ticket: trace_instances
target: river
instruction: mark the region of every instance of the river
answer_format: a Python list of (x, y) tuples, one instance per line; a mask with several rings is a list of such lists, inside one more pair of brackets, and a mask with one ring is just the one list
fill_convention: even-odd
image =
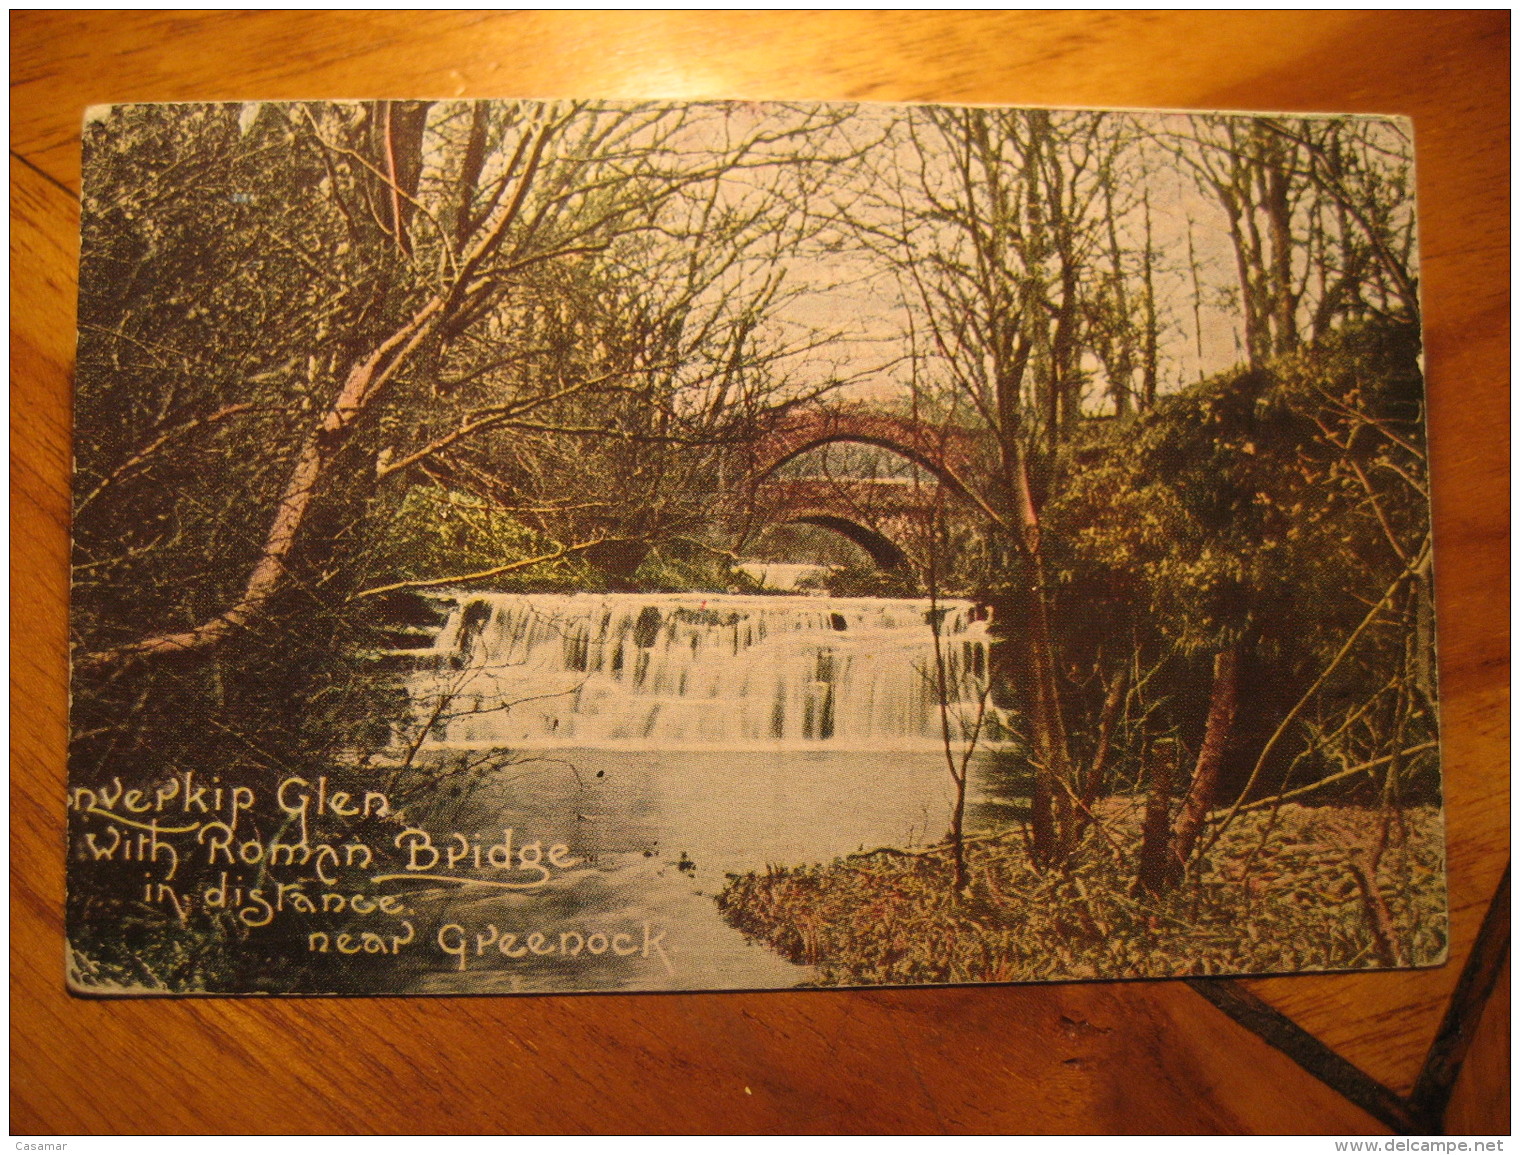
[[(418, 724), (433, 720), (417, 761), (426, 772), (474, 783), (455, 798), (447, 787), (413, 819), (440, 833), (458, 831), (485, 850), (505, 842), (565, 846), (550, 882), (527, 893), (449, 884), (413, 898), (433, 938), (446, 925), (445, 944), (465, 944), (415, 975), (412, 989), (432, 993), (551, 990), (765, 988), (806, 983), (811, 972), (750, 941), (723, 920), (713, 900), (729, 873), (830, 860), (856, 850), (937, 842), (947, 829), (954, 793), (945, 760), (930, 605), (926, 600), (685, 594), (460, 594), (408, 686)], [(976, 722), (987, 666), (988, 624), (969, 601), (944, 601), (937, 608), (954, 747)], [(973, 825), (1007, 802), (988, 786), (985, 763), (997, 732), (989, 716), (983, 718), (971, 795)]]

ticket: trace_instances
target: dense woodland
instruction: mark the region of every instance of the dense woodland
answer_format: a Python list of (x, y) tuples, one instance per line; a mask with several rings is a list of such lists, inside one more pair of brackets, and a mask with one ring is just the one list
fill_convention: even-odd
[[(974, 442), (985, 468), (964, 494), (929, 476), (936, 510), (893, 587), (994, 606), (1000, 654), (978, 716), (946, 719), (947, 770), (965, 795), (970, 754), (997, 729), (1030, 802), (1026, 821), (1001, 846), (1042, 887), (1100, 871), (1109, 892), (1174, 915), (1210, 887), (1273, 887), (1273, 833), (1317, 806), (1342, 808), (1341, 856), (1319, 857), (1293, 885), (1337, 894), (1346, 947), (1312, 966), (1429, 962), (1441, 955), (1437, 719), (1412, 154), (1406, 126), (1381, 120), (854, 106), (392, 103), (126, 106), (97, 110), (86, 125), (76, 411), (72, 782), (149, 781), (193, 767), (251, 776), (354, 767), (416, 719), (369, 659), (406, 592), (461, 584), (513, 589), (734, 589), (750, 526), (745, 449), (776, 423), (815, 404), (867, 402)], [(178, 989), (292, 984), (274, 957), (239, 956), (226, 921), (167, 930), (83, 859), (70, 865), (72, 939), (94, 960)], [(1003, 896), (960, 805), (945, 844), (912, 861), (955, 919)], [(1031, 976), (1005, 960), (931, 973), (839, 963), (838, 981)], [(739, 924), (779, 944), (797, 939), (783, 909), (757, 916), (758, 892), (731, 900)], [(1091, 964), (1097, 974), (1148, 966), (1134, 960)], [(1243, 954), (1239, 968), (1295, 964)]]

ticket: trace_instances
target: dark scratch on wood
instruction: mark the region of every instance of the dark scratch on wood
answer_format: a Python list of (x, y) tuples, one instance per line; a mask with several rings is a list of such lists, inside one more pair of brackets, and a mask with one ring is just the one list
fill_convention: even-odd
[(13, 149), (9, 149), (9, 155), (16, 160), (51, 184), (77, 203), (79, 199), (79, 195), (62, 182), (22, 154)]
[(1507, 864), (1477, 937), (1409, 1099), (1411, 1114), (1432, 1131), (1440, 1130), (1460, 1069), (1479, 1025), (1484, 1010), (1508, 954), (1510, 942), (1510, 870)]
[(1283, 1053), (1316, 1078), (1397, 1132), (1414, 1133), (1419, 1126), (1404, 1099), (1351, 1063), (1289, 1018), (1232, 979), (1188, 979), (1186, 984), (1233, 1020)]

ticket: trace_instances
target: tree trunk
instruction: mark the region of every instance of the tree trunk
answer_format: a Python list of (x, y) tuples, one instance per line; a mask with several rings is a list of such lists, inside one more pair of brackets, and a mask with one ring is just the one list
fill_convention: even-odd
[(1067, 841), (1068, 851), (1074, 851), (1089, 823), (1093, 820), (1092, 808), (1102, 790), (1109, 757), (1113, 746), (1113, 738), (1127, 694), (1129, 675), (1128, 667), (1123, 667), (1106, 695), (1100, 718), (1098, 738), (1090, 760), (1082, 770), (1077, 792), (1078, 802)]
[(1069, 761), (1055, 676), (1051, 638), (1042, 589), (1037, 581), (1029, 596), (1029, 621), (1026, 630), (1029, 666), (1034, 684), (1034, 730), (1039, 763), (1036, 769), (1031, 819), (1034, 835), (1036, 864), (1043, 867), (1057, 864), (1064, 856), (1064, 833), (1070, 826)]
[(1112, 305), (1113, 314), (1106, 327), (1113, 331), (1106, 336), (1113, 353), (1105, 359), (1105, 367), (1110, 377), (1109, 392), (1115, 406), (1115, 416), (1122, 418), (1130, 412), (1132, 401), (1132, 383), (1134, 360), (1133, 330), (1129, 325), (1129, 308), (1122, 248), (1118, 237), (1113, 195), (1115, 182), (1111, 172), (1104, 177), (1104, 190), (1113, 296)]
[[(1145, 218), (1145, 241), (1143, 271), (1145, 327), (1143, 349), (1143, 381), (1142, 388), (1143, 408), (1149, 410), (1155, 406), (1158, 384), (1158, 353), (1159, 331), (1153, 277), (1153, 248), (1148, 191), (1144, 196)], [(1202, 364), (1201, 324), (1199, 331), (1199, 360)], [(1197, 280), (1195, 267), (1195, 321), (1197, 312)], [(1189, 234), (1189, 251), (1192, 258), (1192, 235), (1190, 221)]]
[(488, 104), (478, 101), (472, 105), (470, 131), (461, 167), (457, 193), (454, 245), (457, 251), (463, 251), (479, 222), (475, 219), (474, 199), (484, 165), (488, 134)]
[(1221, 651), (1215, 657), (1209, 709), (1204, 738), (1199, 752), (1190, 786), (1173, 826), (1165, 879), (1166, 886), (1171, 887), (1180, 881), (1186, 864), (1192, 853), (1209, 810), (1214, 803), (1225, 753), (1237, 711), (1239, 647), (1236, 643)]
[(1058, 451), (1062, 436), (1075, 426), (1080, 414), (1080, 386), (1076, 375), (1077, 315), (1077, 274), (1075, 269), (1063, 263), (1061, 275), (1062, 297), (1057, 313), (1052, 340), (1051, 355), (1052, 424), (1048, 432), (1051, 453)]
[(379, 126), (378, 148), (385, 187), (380, 190), (380, 203), (386, 207), (387, 224), (401, 253), (409, 257), (412, 252), (410, 231), (421, 174), (423, 136), (430, 102), (383, 101), (379, 103), (376, 114)]
[(1289, 194), (1289, 176), (1282, 166), (1292, 158), (1281, 157), (1281, 149), (1273, 149), (1270, 163), (1265, 157), (1262, 163), (1267, 166), (1263, 182), (1265, 187), (1264, 206), (1268, 223), (1268, 234), (1271, 247), (1271, 313), (1275, 330), (1273, 337), (1273, 351), (1279, 355), (1289, 354), (1298, 347), (1299, 337), (1296, 313), (1297, 295), (1294, 291), (1292, 269), (1293, 239), (1291, 228), (1291, 206)]
[(1063, 830), (1069, 829), (1072, 781), (1068, 743), (1063, 720), (1052, 637), (1043, 581), (1043, 561), (1038, 514), (1034, 506), (1025, 458), (1017, 445), (1012, 447), (1016, 507), (1024, 555), (1030, 575), (1024, 603), (1025, 666), (1032, 686), (1034, 732), (1038, 762), (1031, 804), (1035, 863), (1041, 867), (1056, 864), (1063, 856)]
[(1180, 747), (1174, 742), (1152, 745), (1147, 753), (1150, 786), (1143, 826), (1139, 866), (1132, 893), (1160, 894), (1166, 889), (1170, 846), (1170, 812), (1175, 774), (1175, 760)]
[(1100, 793), (1109, 755), (1112, 748), (1113, 731), (1118, 722), (1128, 689), (1129, 669), (1124, 667), (1107, 693), (1100, 717), (1099, 732), (1095, 750), (1084, 775), (1079, 795), (1084, 806), (1090, 807)]
[(1232, 202), (1226, 206), (1230, 216), (1230, 229), (1236, 257), (1237, 273), (1241, 288), (1246, 347), (1250, 368), (1257, 369), (1264, 367), (1270, 355), (1270, 338), (1260, 299), (1259, 284), (1241, 226), (1242, 210)]

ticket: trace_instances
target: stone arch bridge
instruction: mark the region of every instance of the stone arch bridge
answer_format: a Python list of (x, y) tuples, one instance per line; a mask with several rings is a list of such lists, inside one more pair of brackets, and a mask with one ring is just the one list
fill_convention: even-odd
[[(878, 569), (902, 573), (912, 568), (912, 558), (927, 540), (937, 508), (956, 518), (986, 504), (985, 481), (991, 474), (991, 456), (984, 434), (956, 426), (941, 426), (859, 403), (795, 409), (776, 421), (749, 445), (741, 548), (769, 526), (791, 524), (814, 525), (834, 531), (864, 549)], [(883, 449), (919, 467), (928, 477), (779, 476), (781, 467), (808, 452), (832, 444), (857, 444)]]

